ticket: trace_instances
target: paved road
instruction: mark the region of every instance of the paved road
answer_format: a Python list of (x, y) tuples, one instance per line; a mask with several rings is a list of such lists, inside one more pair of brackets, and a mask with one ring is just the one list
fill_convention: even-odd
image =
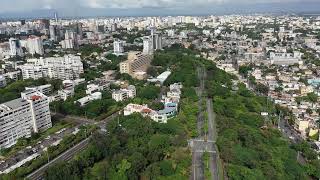
[[(27, 179), (36, 180), (42, 179), (46, 170), (52, 165), (58, 162), (71, 160), (74, 156), (76, 154), (86, 148), (89, 143), (90, 137), (89, 137), (73, 147), (63, 153), (48, 163), (44, 165), (40, 168), (29, 175), (28, 174)], [(116, 117), (122, 112), (120, 111), (118, 111), (99, 122), (96, 122), (92, 120), (83, 118), (79, 118), (77, 121), (84, 123), (84, 122), (97, 125), (99, 127), (101, 131), (106, 131), (105, 128), (106, 126), (110, 121), (111, 120)], [(71, 116), (66, 116), (66, 118), (75, 119), (78, 117)]]
[(198, 138), (189, 141), (189, 146), (191, 147), (192, 153), (192, 173), (190, 179), (193, 180), (204, 180), (204, 170), (203, 155), (205, 144), (203, 140), (204, 135), (203, 131), (204, 121), (204, 117), (203, 113), (202, 108), (203, 97), (202, 97), (204, 89), (204, 83), (203, 68), (198, 68), (197, 70), (198, 74), (198, 78), (200, 81), (200, 85), (196, 90), (197, 94), (199, 98), (198, 105), (200, 109), (197, 118), (197, 124)]
[(207, 98), (206, 102), (207, 106), (208, 118), (208, 141), (212, 141), (213, 143), (213, 147), (210, 149), (215, 151), (214, 153), (210, 153), (210, 166), (211, 174), (214, 180), (219, 180), (218, 165), (217, 155), (216, 148), (216, 144), (215, 144), (217, 136), (215, 121), (216, 117), (214, 112), (213, 111), (212, 99), (208, 98)]
[(13, 166), (19, 162), (36, 153), (41, 154), (43, 153), (43, 149), (53, 145), (54, 144), (62, 140), (64, 136), (68, 135), (72, 133), (77, 129), (83, 124), (79, 124), (75, 126), (70, 128), (66, 128), (63, 132), (50, 134), (49, 136), (44, 139), (38, 141), (38, 143), (31, 146), (27, 148), (23, 149), (11, 156), (5, 159), (5, 161), (0, 163), (0, 171), (2, 172), (6, 172), (7, 168)]
[(289, 125), (287, 121), (281, 118), (279, 121), (279, 125), (278, 127), (279, 129), (283, 134), (286, 138), (290, 139), (291, 142), (296, 143), (301, 142), (303, 140), (299, 134)]
[(195, 152), (193, 152), (192, 155), (192, 171), (191, 180), (204, 180), (204, 164), (202, 159), (203, 155), (203, 153)]
[(76, 116), (68, 115), (64, 115), (60, 113), (51, 112), (52, 117), (53, 116), (57, 116), (67, 119), (65, 120), (70, 120), (76, 123), (81, 124), (90, 124), (96, 121), (87, 118)]
[[(203, 98), (203, 93), (205, 88), (206, 70), (203, 68), (198, 68), (198, 77), (200, 80), (200, 87), (197, 88), (197, 95), (199, 96), (199, 100), (198, 104), (200, 108), (200, 111), (197, 118), (198, 138), (189, 141), (189, 145), (192, 151), (192, 173), (190, 179), (193, 180), (204, 180), (204, 170), (203, 153), (207, 151), (210, 155), (209, 161), (210, 165), (209, 169), (210, 169), (212, 179), (219, 180), (218, 173), (217, 158), (217, 154), (215, 142), (216, 138), (215, 123), (215, 114), (213, 113), (212, 100), (207, 98), (206, 99), (206, 109), (202, 109)], [(205, 120), (204, 115), (204, 111), (208, 111), (208, 134), (205, 134), (203, 131)]]
[(112, 119), (118, 116), (122, 111), (122, 110), (118, 111), (117, 111), (106, 118), (100, 121), (97, 121), (95, 120), (82, 117), (75, 116), (69, 115), (63, 115), (59, 113), (51, 113), (55, 115), (61, 116), (67, 120), (69, 120), (73, 122), (75, 122), (79, 124), (84, 124), (82, 125), (88, 124), (97, 125), (100, 129), (101, 130), (105, 131), (105, 128), (108, 122)]
[(27, 176), (26, 179), (35, 180), (39, 180), (43, 179), (44, 174), (47, 169), (51, 166), (59, 162), (63, 161), (67, 161), (73, 158), (74, 155), (86, 148), (89, 143), (90, 137), (89, 137), (65, 152), (60, 155), (54, 159), (37, 170)]

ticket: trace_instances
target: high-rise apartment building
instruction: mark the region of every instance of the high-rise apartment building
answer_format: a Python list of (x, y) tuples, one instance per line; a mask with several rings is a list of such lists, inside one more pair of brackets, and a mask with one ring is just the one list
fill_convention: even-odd
[(80, 56), (68, 55), (63, 56), (65, 57), (52, 57), (48, 58), (32, 59), (28, 59), (26, 64), (18, 67), (22, 70), (22, 75), (23, 79), (38, 79), (44, 77), (49, 77), (49, 78), (65, 80), (72, 79), (78, 79), (83, 72), (83, 64), (81, 60)]
[(0, 105), (0, 148), (8, 148), (15, 144), (19, 138), (26, 137), (31, 137), (32, 132), (38, 133), (46, 130), (52, 126), (49, 105), (49, 101), (48, 97), (39, 92), (31, 90), (21, 93), (21, 98), (17, 99), (1, 104)]
[(14, 38), (10, 38), (9, 40), (10, 50), (10, 55), (13, 56), (21, 56), (23, 55), (23, 51), (19, 40)]
[(27, 41), (27, 48), (29, 53), (33, 55), (36, 54), (42, 55), (44, 54), (44, 50), (41, 38), (36, 36), (30, 36)]
[(66, 30), (65, 35), (65, 39), (73, 39), (73, 40), (77, 39), (77, 35), (76, 32), (75, 32), (71, 30)]
[(119, 55), (123, 54), (124, 52), (124, 46), (123, 48), (124, 42), (120, 40), (115, 40), (113, 44), (114, 46), (114, 54)]
[(58, 41), (58, 31), (57, 26), (53, 25), (52, 24), (49, 28), (49, 30), (50, 40), (54, 41)]
[(111, 31), (113, 32), (117, 31), (117, 24), (115, 23), (111, 25)]
[(156, 50), (161, 50), (162, 48), (162, 35), (160, 34), (152, 34), (153, 48)]
[(147, 36), (143, 38), (143, 53), (146, 54), (152, 54), (154, 52), (153, 47), (153, 43), (151, 38), (149, 37), (151, 36)]
[(76, 32), (69, 30), (68, 29), (65, 33), (65, 40), (61, 41), (60, 43), (63, 49), (72, 49), (76, 47), (77, 47), (78, 43), (78, 37), (76, 33)]
[(42, 28), (49, 29), (50, 23), (51, 22), (47, 19), (41, 19), (39, 20), (38, 21), (39, 24)]
[(75, 40), (69, 39), (64, 39), (66, 40), (62, 40), (60, 43), (61, 47), (64, 49), (74, 49), (75, 46), (74, 41)]

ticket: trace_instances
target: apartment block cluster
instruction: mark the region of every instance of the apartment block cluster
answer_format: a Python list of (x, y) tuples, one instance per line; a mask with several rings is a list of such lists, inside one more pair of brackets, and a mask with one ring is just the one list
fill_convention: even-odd
[(0, 148), (8, 148), (15, 144), (19, 138), (26, 137), (30, 137), (33, 132), (35, 133), (42, 132), (46, 130), (52, 126), (49, 105), (49, 98), (42, 93), (33, 89), (29, 89), (21, 93), (21, 98), (16, 99), (2, 104), (0, 104)]
[(107, 91), (105, 90), (109, 89), (110, 85), (109, 83), (101, 83), (99, 84), (88, 84), (86, 90), (86, 96), (75, 101), (75, 103), (78, 103), (81, 107), (85, 106), (92, 101), (97, 100), (103, 99), (102, 98), (102, 91)]
[(139, 113), (145, 117), (149, 117), (150, 118), (156, 122), (161, 123), (167, 123), (168, 120), (176, 116), (176, 115), (178, 111), (178, 107), (181, 95), (182, 84), (180, 83), (174, 83), (176, 84), (171, 84), (169, 88), (171, 88), (170, 89), (165, 96), (164, 94), (161, 101), (164, 105), (164, 109), (158, 111), (154, 110), (153, 110), (146, 105), (132, 104), (128, 104), (124, 109), (124, 116), (126, 116), (130, 115), (134, 113)]
[(122, 88), (119, 90), (115, 90), (117, 91), (112, 92), (112, 99), (113, 99), (118, 102), (124, 101), (130, 98), (132, 98), (136, 97), (136, 90), (135, 86), (131, 85), (130, 85), (126, 88)]
[[(162, 41), (163, 39), (160, 33), (155, 33), (155, 29), (151, 28), (151, 34), (150, 36), (146, 36), (142, 38), (143, 42), (142, 47), (143, 45), (143, 52), (133, 51), (128, 52), (128, 57), (127, 61), (120, 63), (120, 73), (125, 74), (123, 73), (128, 74), (134, 78), (141, 80), (145, 80), (147, 78), (147, 74), (146, 72), (151, 63), (153, 56), (155, 50), (159, 50), (163, 49), (163, 43)], [(115, 40), (114, 43), (114, 54), (118, 55), (124, 53), (123, 42), (124, 41)]]
[[(319, 127), (318, 123), (320, 106), (319, 101), (320, 90), (319, 88), (320, 82), (319, 77), (320, 73), (318, 60), (320, 56), (319, 38), (313, 35), (312, 31), (316, 31), (320, 29), (320, 18), (281, 17), (261, 17), (264, 24), (273, 24), (276, 20), (278, 28), (270, 27), (262, 28), (262, 33), (255, 32), (259, 27), (258, 17), (252, 16), (241, 16), (225, 18), (225, 22), (218, 25), (215, 31), (208, 32), (210, 37), (216, 41), (214, 45), (202, 44), (207, 47), (199, 46), (207, 49), (213, 47), (214, 51), (209, 50), (204, 56), (208, 54), (208, 59), (214, 60), (219, 68), (238, 76), (240, 81), (246, 84), (249, 89), (255, 89), (255, 85), (251, 84), (249, 79), (254, 79), (256, 83), (261, 84), (268, 88), (268, 96), (274, 103), (286, 108), (292, 112), (293, 117), (289, 118), (294, 120), (292, 128), (299, 136), (305, 139), (316, 136), (319, 132)], [(248, 73), (247, 78), (237, 70), (242, 66), (253, 67)], [(231, 31), (228, 31), (221, 25), (227, 23), (231, 26)], [(236, 54), (232, 56), (230, 53), (222, 53), (226, 49)], [(246, 33), (244, 31), (254, 32), (252, 34)], [(216, 39), (217, 35), (219, 35), (220, 39)], [(311, 30), (305, 28), (309, 26)], [(289, 116), (284, 118), (288, 120)]]
[(6, 86), (8, 81), (17, 81), (21, 76), (21, 72), (19, 71), (6, 72), (2, 71), (1, 73), (0, 71), (0, 88), (1, 88)]
[(83, 64), (81, 60), (80, 56), (68, 55), (63, 56), (65, 57), (52, 57), (48, 58), (32, 59), (28, 59), (26, 64), (19, 66), (21, 70), (23, 79), (37, 79), (45, 77), (56, 79), (66, 80), (71, 79), (78, 79), (83, 72)]
[[(257, 82), (269, 87), (269, 91), (268, 95), (275, 103), (292, 111), (295, 120), (294, 124), (294, 128), (305, 138), (310, 136), (314, 136), (318, 131), (318, 127), (317, 122), (319, 118), (317, 111), (320, 107), (320, 105), (317, 97), (316, 102), (310, 102), (307, 97), (311, 94), (315, 94), (315, 96), (320, 96), (320, 91), (318, 87), (320, 84), (320, 79), (314, 75), (305, 65), (301, 65), (298, 67), (283, 67), (279, 69), (277, 73), (273, 74), (270, 73), (264, 76), (263, 77), (262, 73), (260, 69), (256, 69), (250, 74), (256, 78)], [(307, 83), (301, 82), (301, 78), (306, 79)], [(297, 100), (300, 98), (302, 100)]]

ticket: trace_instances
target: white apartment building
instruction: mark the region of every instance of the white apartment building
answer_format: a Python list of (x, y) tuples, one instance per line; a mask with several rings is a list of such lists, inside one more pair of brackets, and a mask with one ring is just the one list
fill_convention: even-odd
[(64, 41), (63, 39), (60, 43), (60, 44), (63, 50), (64, 49), (73, 49), (75, 45), (74, 40), (72, 39), (65, 39)]
[(65, 80), (62, 82), (64, 90), (65, 89), (69, 89), (67, 90), (74, 89), (75, 86), (82, 84), (86, 82), (85, 79), (76, 79), (74, 80)]
[(301, 62), (301, 58), (303, 54), (303, 53), (298, 52), (290, 53), (277, 53), (271, 52), (270, 55), (270, 62), (271, 64), (282, 65), (289, 65), (298, 64), (300, 60)]
[(31, 90), (21, 93), (21, 98), (17, 99), (1, 104), (0, 105), (0, 148), (8, 148), (15, 144), (19, 138), (24, 137), (31, 137), (32, 132), (38, 133), (46, 130), (52, 126), (49, 105), (49, 101), (48, 97), (39, 92)]
[(152, 54), (154, 52), (153, 47), (153, 43), (151, 38), (149, 37), (151, 36), (147, 36), (143, 38), (143, 53), (146, 54)]
[(162, 101), (164, 104), (164, 109), (157, 111), (151, 109), (146, 105), (132, 104), (128, 104), (124, 109), (124, 116), (127, 116), (132, 114), (133, 113), (139, 113), (143, 116), (146, 117), (146, 116), (150, 117), (153, 121), (160, 123), (167, 123), (168, 120), (172, 118), (177, 114), (178, 110), (178, 106), (180, 99), (182, 84), (180, 83), (177, 83), (170, 85), (170, 91), (166, 93), (168, 95), (163, 97)]
[(86, 94), (91, 94), (98, 91), (103, 91), (107, 90), (110, 86), (110, 84), (108, 83), (103, 83), (105, 84), (99, 83), (101, 84), (89, 84), (87, 85)]
[(10, 79), (15, 81), (19, 80), (19, 79), (21, 72), (19, 71), (15, 71), (11, 72), (8, 72), (4, 74), (1, 75), (3, 76), (7, 79)]
[(25, 90), (28, 90), (26, 91), (30, 90), (37, 91), (45, 95), (50, 95), (52, 89), (52, 85), (51, 84), (48, 84), (39, 86), (31, 87), (25, 87)]
[(66, 30), (65, 35), (65, 39), (71, 39), (76, 40), (77, 39), (77, 35), (76, 32), (74, 32), (70, 30)]
[(27, 49), (29, 53), (33, 55), (36, 54), (42, 55), (44, 54), (44, 50), (41, 38), (36, 36), (30, 36), (27, 41)]
[(124, 109), (123, 111), (124, 115), (124, 116), (128, 116), (134, 113), (140, 113), (144, 112), (147, 113), (153, 111), (152, 109), (148, 108), (148, 106), (146, 105), (132, 104), (128, 104)]
[(152, 41), (153, 47), (153, 49), (157, 50), (161, 50), (162, 48), (162, 35), (160, 34), (152, 34), (152, 39), (153, 43)]
[(74, 94), (74, 89), (70, 89), (70, 90), (65, 89), (63, 90), (59, 90), (58, 93), (58, 98), (64, 101), (66, 101), (68, 98), (73, 96)]
[(80, 103), (78, 104), (82, 107), (86, 105), (90, 102), (96, 100), (102, 99), (102, 93), (100, 92), (96, 92), (94, 93), (89, 95), (77, 100), (77, 101), (74, 102), (76, 103)]
[(112, 99), (113, 99), (118, 102), (123, 101), (129, 98), (134, 98), (136, 95), (136, 90), (135, 86), (131, 85), (129, 86), (127, 86), (129, 87), (125, 89), (121, 89), (117, 91), (114, 91), (112, 94)]
[(10, 51), (10, 55), (13, 56), (21, 56), (23, 55), (23, 51), (19, 40), (17, 39), (11, 38), (9, 39)]
[(124, 53), (124, 49), (123, 45), (124, 47), (124, 42), (119, 40), (115, 40), (113, 44), (114, 48), (114, 54), (117, 55), (121, 55)]
[(57, 30), (57, 26), (51, 25), (49, 28), (50, 40), (54, 41), (58, 41), (58, 38), (57, 33), (58, 35)]
[(22, 75), (23, 79), (38, 79), (44, 77), (49, 77), (49, 78), (65, 80), (72, 79), (78, 79), (83, 72), (83, 64), (81, 60), (80, 56), (68, 55), (63, 56), (65, 57), (52, 57), (48, 58), (32, 59), (28, 59), (26, 64), (18, 67), (22, 70)]

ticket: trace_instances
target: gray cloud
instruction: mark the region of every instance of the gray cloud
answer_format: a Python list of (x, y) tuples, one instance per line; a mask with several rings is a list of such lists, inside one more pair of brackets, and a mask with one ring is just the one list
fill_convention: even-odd
[(254, 13), (258, 12), (262, 13), (267, 12), (283, 13), (316, 12), (320, 12), (320, 0), (0, 0), (0, 19), (13, 18), (23, 18), (52, 17), (53, 12), (57, 11), (61, 17), (76, 17), (99, 16), (121, 16), (172, 15), (194, 15), (217, 14)]
[(315, 2), (319, 0), (1, 0), (0, 12), (19, 11), (37, 9), (54, 9), (83, 7), (94, 8), (123, 8), (121, 9), (134, 8), (154, 7), (163, 8), (180, 8), (199, 7), (204, 6), (202, 7), (235, 3), (239, 4), (242, 3), (252, 4), (267, 3), (286, 3), (284, 2), (293, 3), (297, 3)]

